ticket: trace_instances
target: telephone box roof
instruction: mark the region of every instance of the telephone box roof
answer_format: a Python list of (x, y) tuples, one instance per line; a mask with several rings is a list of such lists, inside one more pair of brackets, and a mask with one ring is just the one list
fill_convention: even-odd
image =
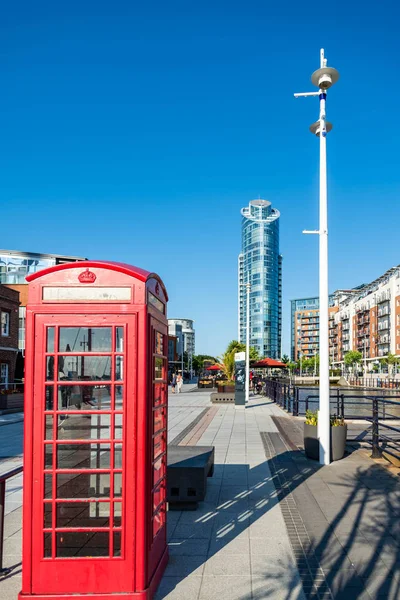
[(35, 273), (29, 275), (25, 278), (29, 282), (33, 281), (41, 277), (54, 272), (77, 268), (99, 268), (106, 269), (122, 273), (128, 275), (141, 281), (146, 282), (150, 279), (156, 279), (161, 285), (166, 298), (168, 301), (168, 295), (161, 279), (157, 274), (125, 263), (109, 261), (100, 261), (91, 260), (87, 261), (77, 261), (75, 262), (62, 264), (43, 269)]

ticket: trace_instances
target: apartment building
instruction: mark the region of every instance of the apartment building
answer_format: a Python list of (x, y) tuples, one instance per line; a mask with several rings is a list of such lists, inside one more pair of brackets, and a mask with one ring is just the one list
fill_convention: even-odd
[[(386, 357), (389, 353), (400, 356), (400, 265), (389, 270), (369, 284), (365, 284), (349, 290), (338, 290), (329, 297), (329, 345), (330, 361), (333, 366), (340, 367), (344, 364), (344, 357), (350, 350), (359, 351), (362, 355), (365, 372), (372, 371), (374, 362)], [(299, 360), (300, 356), (307, 359), (319, 352), (319, 311), (318, 298), (292, 300), (292, 339), (291, 360)]]
[[(309, 297), (291, 301), (291, 361), (297, 361), (301, 358), (310, 358), (319, 353), (319, 297)], [(333, 305), (334, 301), (334, 295), (329, 296), (329, 311), (336, 309)]]
[(250, 283), (251, 287), (249, 296), (249, 314), (250, 322), (249, 326), (250, 344), (258, 350), (259, 355), (274, 358), (281, 358), (282, 293), (282, 257), (279, 252), (279, 224), (280, 212), (267, 200), (258, 199), (250, 201), (248, 206), (241, 209), (242, 221), (242, 229), (241, 252), (238, 258), (238, 340), (244, 344), (246, 340), (246, 329), (247, 301), (246, 284)]
[(389, 270), (372, 282), (357, 290), (356, 294), (352, 294), (338, 302), (338, 310), (335, 315), (333, 328), (337, 333), (337, 345), (333, 344), (336, 338), (332, 339), (332, 349), (337, 348), (334, 358), (334, 364), (339, 365), (343, 363), (345, 354), (351, 350), (358, 351), (362, 354), (365, 371), (372, 371), (374, 362), (391, 354), (400, 356), (400, 265)]

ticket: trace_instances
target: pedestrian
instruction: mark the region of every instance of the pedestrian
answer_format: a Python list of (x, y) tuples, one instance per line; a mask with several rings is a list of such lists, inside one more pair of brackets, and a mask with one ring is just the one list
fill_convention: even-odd
[(175, 373), (173, 373), (171, 383), (172, 393), (175, 393), (175, 390), (177, 382), (177, 378)]
[(181, 372), (179, 372), (176, 379), (177, 391), (178, 394), (179, 392), (180, 394), (183, 383), (183, 380)]

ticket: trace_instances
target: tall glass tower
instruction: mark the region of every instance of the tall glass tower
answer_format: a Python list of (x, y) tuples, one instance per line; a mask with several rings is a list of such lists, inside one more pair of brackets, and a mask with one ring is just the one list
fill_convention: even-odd
[(247, 207), (241, 209), (242, 219), (242, 250), (238, 259), (238, 339), (244, 344), (246, 340), (246, 283), (250, 282), (251, 286), (250, 297), (250, 345), (256, 347), (261, 357), (280, 358), (281, 352), (282, 283), (282, 257), (279, 253), (279, 211), (271, 206), (270, 201), (260, 200), (251, 200)]

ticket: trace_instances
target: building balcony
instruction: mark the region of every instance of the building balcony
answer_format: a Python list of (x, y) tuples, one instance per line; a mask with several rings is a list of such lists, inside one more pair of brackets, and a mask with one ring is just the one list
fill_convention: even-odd
[(357, 320), (357, 324), (359, 325), (368, 324), (370, 321), (370, 314), (366, 315)]
[(357, 337), (363, 337), (369, 335), (370, 331), (369, 328), (365, 328), (363, 329), (359, 329), (356, 334)]
[(376, 302), (377, 304), (381, 304), (390, 300), (391, 294), (390, 295), (390, 290), (386, 290), (386, 291), (376, 295)]
[(385, 322), (380, 322), (378, 325), (378, 331), (384, 331), (390, 329), (389, 322), (387, 321)]

